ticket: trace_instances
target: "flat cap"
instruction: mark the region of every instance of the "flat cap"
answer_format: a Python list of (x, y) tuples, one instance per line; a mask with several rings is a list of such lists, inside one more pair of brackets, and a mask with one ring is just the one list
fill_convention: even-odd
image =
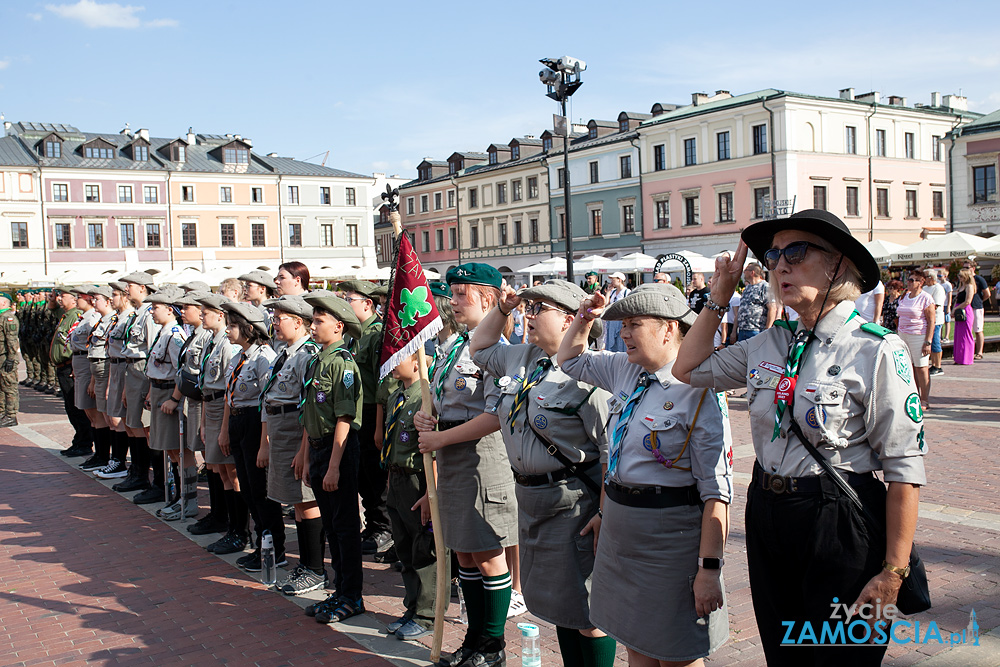
[(115, 290), (122, 292), (127, 292), (128, 288), (128, 284), (126, 282), (118, 280), (108, 282), (108, 286)]
[(222, 294), (209, 293), (195, 297), (195, 300), (203, 306), (212, 309), (220, 311), (224, 311), (223, 304), (233, 301)]
[(502, 276), (497, 269), (487, 264), (479, 263), (466, 263), (448, 270), (446, 274), (446, 280), (449, 285), (460, 284), (479, 284), (500, 289), (502, 285)]
[(51, 288), (51, 292), (57, 296), (62, 293), (67, 293), (71, 294), (75, 296), (76, 294), (71, 287), (65, 285), (57, 284)]
[(275, 288), (274, 278), (267, 272), (260, 270), (254, 270), (239, 276), (239, 280), (256, 283), (271, 288)]
[(432, 294), (436, 296), (444, 297), (450, 299), (453, 295), (450, 287), (447, 282), (437, 281), (430, 281), (428, 285)]
[[(581, 301), (589, 296), (583, 289), (574, 283), (558, 279), (551, 279), (540, 285), (523, 289), (518, 294), (521, 298), (533, 301), (540, 300), (549, 302), (571, 313), (576, 313), (579, 308)], [(603, 327), (599, 320), (595, 320), (590, 330), (589, 338), (594, 339), (600, 336), (603, 331)]]
[(195, 291), (210, 292), (211, 290), (210, 286), (205, 282), (195, 280), (197, 281), (191, 281), (181, 285), (182, 289), (190, 291)]
[(265, 300), (262, 305), (275, 311), (279, 311), (298, 316), (305, 319), (311, 320), (313, 316), (313, 308), (305, 300), (302, 295), (284, 295), (278, 298)]
[(171, 292), (171, 290), (163, 289), (156, 293), (150, 295), (144, 299), (143, 303), (162, 304), (173, 306), (177, 295)]
[(304, 299), (315, 310), (320, 309), (329, 313), (339, 320), (344, 323), (345, 333), (356, 339), (360, 339), (362, 332), (361, 323), (347, 301), (326, 290), (315, 290), (302, 295)]
[(137, 271), (120, 278), (119, 280), (126, 283), (130, 283), (144, 285), (152, 289), (153, 287), (153, 278), (149, 273), (142, 271)]
[(102, 296), (109, 300), (113, 297), (112, 289), (108, 284), (103, 286), (95, 286), (90, 293), (93, 296)]
[(648, 283), (638, 286), (631, 293), (605, 309), (602, 320), (621, 320), (628, 317), (650, 316), (676, 320), (692, 326), (697, 316), (689, 307), (684, 295), (673, 285), (660, 283)]
[(257, 308), (249, 304), (230, 300), (222, 304), (222, 308), (225, 312), (236, 315), (247, 321), (260, 333), (266, 338), (270, 338), (263, 312)]
[(207, 290), (191, 290), (180, 295), (174, 299), (174, 305), (179, 306), (186, 306), (190, 305), (195, 306), (200, 306), (201, 304), (198, 298), (212, 293)]
[(79, 295), (90, 295), (97, 286), (90, 284), (85, 284), (70, 288), (70, 292)]
[(375, 289), (372, 291), (371, 296), (376, 297), (388, 297), (388, 284), (382, 284), (380, 285), (376, 285)]
[(337, 290), (343, 292), (348, 291), (357, 293), (369, 298), (375, 295), (379, 287), (377, 284), (366, 280), (348, 280), (342, 282), (337, 285)]

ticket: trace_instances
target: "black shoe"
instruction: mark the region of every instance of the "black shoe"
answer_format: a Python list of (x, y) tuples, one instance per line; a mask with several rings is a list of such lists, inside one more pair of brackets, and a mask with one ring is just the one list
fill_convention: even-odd
[(374, 532), (366, 536), (363, 535), (362, 544), (362, 555), (374, 555), (390, 548), (394, 544), (390, 533), (383, 531)]
[(261, 550), (258, 546), (254, 551), (241, 557), (236, 560), (236, 565), (248, 571), (255, 572), (259, 572), (261, 569)]
[(74, 446), (61, 452), (62, 455), (68, 458), (75, 458), (92, 455), (93, 451), (91, 447), (80, 447)]
[[(80, 469), (86, 471), (92, 471), (104, 467), (108, 464), (108, 460), (98, 456), (95, 454), (89, 458), (79, 466)], [(1, 421), (0, 426), (5, 425)]]
[(439, 661), (436, 663), (437, 667), (457, 667), (466, 663), (477, 652), (472, 649), (463, 646), (453, 653), (445, 653), (441, 654)]
[(112, 486), (112, 490), (122, 493), (150, 489), (150, 483), (146, 477), (137, 473), (133, 475), (131, 469), (129, 473), (123, 481)]
[(491, 652), (477, 651), (463, 664), (467, 667), (506, 667), (506, 658), (504, 650), (501, 649), (496, 652)]
[(44, 392), (45, 389), (47, 385), (43, 382), (39, 382), (35, 384), (34, 383), (33, 387), (36, 391), (43, 392)]
[(3, 418), (0, 422), (0, 427), (6, 427), (17, 426), (18, 424), (17, 420), (15, 416), (10, 416)]
[(276, 584), (276, 588), (285, 595), (294, 596), (317, 590), (325, 589), (329, 584), (327, 574), (324, 570), (322, 575), (316, 573), (304, 566), (299, 565), (286, 577), (281, 581)]
[(150, 486), (146, 489), (133, 497), (133, 502), (138, 505), (149, 504), (160, 502), (165, 502), (165, 494), (162, 488), (154, 486)]
[[(44, 391), (44, 393), (51, 395), (55, 395), (56, 391), (53, 387), (49, 386)], [(59, 393), (60, 393), (61, 396), (61, 390)]]
[(399, 559), (394, 546), (390, 546), (389, 548), (383, 551), (376, 553), (373, 560), (378, 563), (390, 564), (397, 563)]
[(187, 527), (188, 532), (194, 535), (204, 535), (216, 533), (228, 533), (228, 522), (218, 521), (210, 514), (202, 519)]
[(236, 553), (244, 551), (247, 545), (247, 536), (238, 534), (233, 532), (229, 532), (222, 538), (206, 547), (209, 552), (221, 555)]

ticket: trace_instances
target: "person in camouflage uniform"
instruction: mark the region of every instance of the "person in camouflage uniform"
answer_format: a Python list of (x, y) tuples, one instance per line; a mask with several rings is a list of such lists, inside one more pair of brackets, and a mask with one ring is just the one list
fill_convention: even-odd
[(12, 299), (10, 293), (0, 292), (0, 327), (2, 327), (2, 343), (0, 343), (0, 402), (0, 410), (2, 414), (0, 421), (0, 427), (17, 426), (17, 415), (19, 407), (19, 395), (17, 377), (19, 342), (19, 322), (15, 312), (12, 307)]
[(49, 352), (50, 366), (57, 376), (66, 412), (75, 432), (71, 447), (61, 452), (63, 456), (72, 457), (89, 455), (93, 448), (91, 425), (86, 413), (75, 405), (74, 379), (72, 372), (72, 352), (69, 346), (69, 336), (82, 317), (82, 312), (77, 306), (77, 297), (67, 288), (58, 288), (54, 290), (58, 295), (57, 300), (58, 310), (52, 311), (59, 315), (56, 328), (50, 341)]
[(25, 362), (26, 373), (26, 377), (18, 383), (21, 385), (33, 385), (32, 376), (33, 371), (31, 359), (29, 318), (31, 309), (32, 299), (32, 290), (22, 290), (17, 293), (16, 300), (17, 317), (19, 321), (19, 343), (21, 355)]
[(36, 388), (48, 394), (55, 394), (58, 386), (56, 367), (51, 358), (50, 345), (57, 327), (65, 312), (59, 301), (60, 292), (52, 289), (47, 295), (36, 338), (40, 353), (39, 358), (40, 362), (41, 382)]

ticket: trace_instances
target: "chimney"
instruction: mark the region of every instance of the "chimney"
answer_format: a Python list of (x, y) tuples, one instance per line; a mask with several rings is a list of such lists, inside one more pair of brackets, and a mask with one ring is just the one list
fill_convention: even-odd
[(930, 106), (935, 107), (941, 107), (941, 99), (942, 97), (940, 92), (931, 92), (931, 102)]
[(881, 95), (879, 91), (872, 91), (861, 95), (857, 95), (854, 99), (861, 102), (879, 104), (881, 101)]
[(732, 98), (730, 91), (722, 90), (716, 90), (714, 98)]
[(275, 152), (272, 152), (267, 154), (267, 157), (272, 158), (277, 158), (278, 156), (279, 155)]
[(891, 95), (888, 99), (889, 105), (898, 106), (907, 106), (907, 99), (906, 97)]
[(854, 88), (846, 88), (839, 91), (839, 95), (840, 99), (847, 100), (855, 100), (855, 92)]
[(236, 140), (241, 141), (242, 141), (242, 137), (240, 134), (236, 134), (234, 135), (233, 135)]
[(125, 136), (128, 137), (132, 137), (133, 133), (131, 129), (130, 128), (129, 123), (126, 123), (124, 128), (121, 130), (120, 134)]
[(196, 144), (196, 136), (193, 132), (193, 128), (189, 127), (186, 138), (187, 144), (191, 146)]
[(968, 103), (966, 97), (958, 95), (945, 95), (943, 98), (943, 106), (953, 110), (964, 111), (968, 111)]
[(692, 104), (695, 106), (702, 104), (708, 100), (709, 98), (708, 94), (704, 93), (692, 93)]
[(12, 134), (12, 123), (9, 121), (4, 121), (3, 124), (5, 132), (5, 135), (9, 135)]
[(139, 136), (143, 139), (148, 142), (149, 140), (149, 130), (144, 128), (139, 130)]

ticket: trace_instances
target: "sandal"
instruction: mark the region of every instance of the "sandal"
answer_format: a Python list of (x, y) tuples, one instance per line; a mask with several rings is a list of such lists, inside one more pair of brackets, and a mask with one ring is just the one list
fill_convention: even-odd
[(974, 360), (983, 360), (983, 358), (984, 358), (982, 354), (975, 354), (974, 356)]
[(326, 624), (333, 623), (338, 623), (355, 616), (362, 614), (365, 610), (363, 600), (359, 599), (355, 602), (345, 597), (341, 597), (337, 602), (336, 606), (327, 606), (316, 611), (315, 618), (317, 622)]

